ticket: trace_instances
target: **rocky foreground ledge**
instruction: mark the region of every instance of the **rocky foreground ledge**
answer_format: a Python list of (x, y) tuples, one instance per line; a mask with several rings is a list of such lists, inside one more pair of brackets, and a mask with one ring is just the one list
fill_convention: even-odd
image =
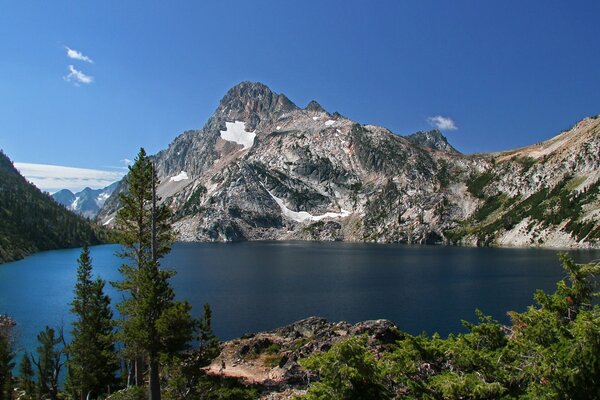
[(383, 351), (385, 345), (401, 339), (403, 335), (395, 324), (387, 320), (372, 320), (352, 324), (345, 322), (332, 323), (323, 318), (311, 317), (271, 331), (245, 335), (241, 338), (228, 341), (223, 344), (221, 354), (204, 370), (209, 374), (235, 378), (243, 383), (261, 387), (263, 391), (263, 399), (285, 399), (304, 393), (310, 382), (315, 380), (316, 376), (299, 366), (298, 360), (315, 353), (329, 350), (333, 344), (353, 336), (365, 335), (369, 347), (376, 353)]

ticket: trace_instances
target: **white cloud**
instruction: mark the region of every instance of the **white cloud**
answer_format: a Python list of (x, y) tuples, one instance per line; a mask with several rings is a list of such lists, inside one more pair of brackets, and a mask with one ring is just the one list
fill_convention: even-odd
[(125, 175), (125, 171), (111, 171), (50, 165), (43, 164), (23, 163), (15, 162), (14, 164), (24, 177), (40, 189), (52, 193), (62, 189), (68, 189), (74, 192), (80, 191), (86, 187), (94, 189), (103, 188), (120, 179)]
[(431, 117), (430, 116), (427, 120), (428, 123), (433, 126), (440, 130), (457, 130), (458, 128), (456, 125), (454, 120), (449, 117), (446, 117), (439, 115)]
[(91, 63), (93, 64), (93, 60), (87, 56), (83, 55), (82, 53), (78, 51), (65, 46), (65, 47), (67, 51), (67, 57), (77, 60), (86, 62)]
[(65, 81), (69, 82), (73, 82), (75, 85), (79, 85), (79, 83), (88, 84), (92, 83), (95, 79), (93, 77), (85, 74), (81, 71), (77, 70), (73, 65), (69, 65), (68, 67), (69, 71), (68, 75), (64, 77)]
[(125, 159), (121, 159), (120, 162), (124, 164), (126, 166), (132, 165), (133, 163), (133, 161), (127, 158), (123, 158)]

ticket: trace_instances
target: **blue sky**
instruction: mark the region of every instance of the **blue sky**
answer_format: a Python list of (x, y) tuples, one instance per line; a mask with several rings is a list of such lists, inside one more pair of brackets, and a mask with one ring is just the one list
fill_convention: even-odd
[(584, 117), (600, 114), (600, 1), (400, 1), (240, 1), (224, 0), (156, 2), (114, 1), (90, 2), (0, 0), (0, 147), (16, 162), (99, 169), (124, 166), (122, 160), (131, 159), (142, 145), (152, 154), (164, 148), (182, 131), (202, 127), (228, 89), (242, 80), (261, 81), (303, 107), (313, 98), (331, 112), (337, 111), (359, 122), (382, 125), (401, 135), (431, 128), (434, 116), (450, 118), (457, 129), (447, 120), (440, 120), (451, 143), (465, 153), (502, 150), (538, 142), (559, 133)]

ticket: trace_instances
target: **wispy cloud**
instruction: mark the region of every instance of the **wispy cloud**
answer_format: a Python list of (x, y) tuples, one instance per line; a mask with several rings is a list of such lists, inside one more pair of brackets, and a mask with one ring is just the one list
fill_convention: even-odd
[(440, 115), (436, 115), (438, 116), (429, 117), (427, 120), (428, 123), (433, 126), (440, 130), (457, 130), (458, 128), (456, 125), (455, 121), (449, 117), (447, 117)]
[(87, 75), (81, 71), (76, 69), (72, 64), (68, 66), (69, 71), (68, 75), (64, 77), (64, 80), (68, 82), (72, 82), (76, 85), (83, 84), (91, 84), (95, 79), (91, 76)]
[(67, 51), (67, 57), (77, 60), (86, 62), (91, 63), (93, 64), (93, 60), (87, 56), (76, 50), (72, 49), (67, 46), (64, 47)]
[(133, 161), (131, 159), (125, 158), (120, 160), (125, 166), (129, 166), (133, 164)]
[(82, 191), (86, 186), (94, 189), (103, 188), (122, 178), (126, 171), (111, 171), (69, 167), (52, 165), (14, 162), (14, 165), (21, 173), (26, 178), (40, 189), (52, 193), (62, 189), (68, 189), (74, 192)]

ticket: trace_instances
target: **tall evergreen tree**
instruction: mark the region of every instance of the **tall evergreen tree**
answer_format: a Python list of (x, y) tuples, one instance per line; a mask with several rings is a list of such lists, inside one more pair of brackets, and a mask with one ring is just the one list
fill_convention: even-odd
[(26, 352), (23, 356), (19, 365), (19, 378), (18, 380), (20, 389), (24, 391), (26, 396), (21, 397), (26, 400), (31, 400), (35, 398), (35, 393), (34, 372), (32, 364), (29, 357)]
[(202, 366), (209, 365), (219, 354), (220, 350), (218, 338), (214, 334), (212, 328), (212, 311), (209, 304), (207, 303), (202, 307), (204, 308), (203, 316), (199, 323), (199, 347), (203, 362), (206, 364)]
[(92, 279), (92, 265), (88, 247), (84, 246), (78, 261), (77, 282), (75, 288), (75, 296), (71, 306), (71, 311), (76, 317), (73, 323), (72, 340), (67, 349), (69, 359), (67, 363), (68, 373), (66, 387), (73, 397), (83, 400), (91, 393), (95, 397), (107, 393), (113, 387), (117, 385), (115, 374), (119, 367), (119, 363), (115, 350), (115, 338), (112, 319), (113, 314), (110, 308), (110, 298), (104, 294), (105, 283), (101, 278)]
[[(40, 397), (47, 397), (53, 400), (58, 400), (59, 382), (59, 378), (61, 370), (64, 364), (63, 357), (64, 353), (64, 341), (62, 331), (58, 333), (52, 328), (46, 326), (45, 329), (38, 334), (37, 338), (40, 345), (37, 347), (38, 359), (32, 358), (37, 370), (37, 375), (38, 393)], [(63, 347), (59, 347), (61, 344)]]
[(128, 192), (120, 194), (121, 209), (117, 212), (116, 221), (117, 227), (121, 232), (121, 243), (124, 249), (120, 255), (129, 260), (131, 264), (123, 264), (120, 270), (125, 280), (114, 284), (119, 290), (127, 292), (128, 296), (117, 306), (124, 319), (120, 322), (121, 330), (120, 335), (125, 345), (130, 358), (135, 358), (136, 380), (140, 384), (140, 356), (147, 361), (149, 368), (149, 400), (160, 400), (160, 366), (159, 361), (162, 354), (173, 354), (185, 348), (186, 343), (192, 339), (194, 322), (190, 315), (191, 307), (187, 302), (175, 301), (175, 294), (168, 281), (175, 273), (160, 268), (160, 259), (170, 251), (174, 235), (170, 222), (170, 209), (164, 204), (159, 204), (160, 199), (156, 195), (158, 180), (151, 161), (142, 147), (127, 176)]
[(14, 365), (13, 360), (14, 356), (9, 336), (0, 333), (0, 400), (10, 399), (12, 390), (12, 374), (11, 372)]

